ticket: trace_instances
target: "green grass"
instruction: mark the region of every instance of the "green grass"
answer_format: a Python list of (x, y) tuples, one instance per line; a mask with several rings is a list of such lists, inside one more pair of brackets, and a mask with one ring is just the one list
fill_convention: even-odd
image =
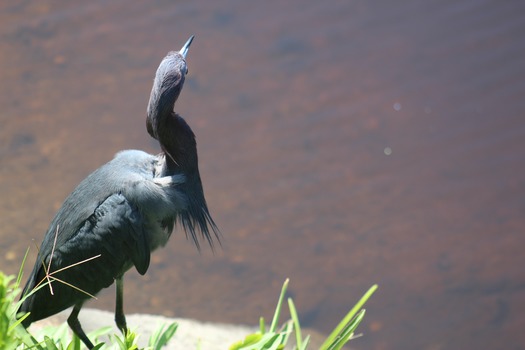
[[(18, 276), (6, 276), (0, 270), (0, 350), (30, 349), (43, 350), (78, 350), (85, 348), (77, 336), (71, 334), (66, 323), (57, 327), (47, 327), (35, 335), (29, 333), (20, 323), (25, 318), (17, 319), (16, 313), (22, 301), (17, 301), (21, 291), (20, 285), (25, 257)], [(284, 349), (292, 334), (295, 339), (294, 349), (301, 350), (308, 349), (310, 336), (303, 337), (298, 315), (292, 299), (288, 297), (287, 302), (291, 318), (279, 326), (279, 321), (289, 281), (288, 278), (283, 285), (270, 326), (266, 328), (265, 320), (261, 317), (259, 331), (248, 336), (230, 346), (229, 350), (275, 350)], [(363, 296), (334, 329), (321, 346), (319, 350), (339, 350), (349, 341), (353, 339), (356, 329), (365, 315), (364, 305), (378, 287), (374, 284)], [(134, 332), (130, 331), (125, 337), (119, 334), (112, 334), (112, 327), (105, 327), (87, 335), (96, 345), (95, 350), (140, 350), (137, 344), (138, 335)], [(160, 326), (152, 335), (145, 350), (159, 350), (171, 340), (177, 329), (177, 323)], [(107, 343), (99, 341), (103, 336), (111, 341)], [(45, 283), (38, 288), (45, 287)]]
[[(284, 283), (281, 291), (270, 327), (266, 330), (264, 319), (261, 318), (259, 331), (249, 335), (244, 339), (230, 346), (229, 350), (248, 350), (271, 349), (277, 350), (284, 349), (292, 333), (295, 333), (295, 344), (294, 349), (301, 350), (308, 349), (310, 336), (302, 337), (302, 332), (297, 312), (294, 304), (291, 298), (287, 298), (291, 319), (285, 322), (282, 326), (278, 328), (278, 324), (286, 291), (288, 286), (289, 280), (287, 279)], [(319, 350), (340, 350), (349, 340), (353, 339), (355, 332), (365, 315), (365, 309), (361, 309), (378, 287), (375, 285), (368, 290), (358, 302), (346, 315), (334, 329), (321, 346)]]

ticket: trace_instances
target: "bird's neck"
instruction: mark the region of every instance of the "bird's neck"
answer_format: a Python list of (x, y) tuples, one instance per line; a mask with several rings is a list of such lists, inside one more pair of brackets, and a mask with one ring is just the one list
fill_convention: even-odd
[(156, 78), (154, 82), (149, 101), (147, 111), (147, 129), (149, 134), (160, 142), (158, 131), (163, 129), (163, 124), (172, 117), (174, 105), (180, 94), (184, 81), (184, 75), (176, 74), (172, 74), (162, 79)]
[(165, 168), (166, 175), (178, 174), (181, 173), (187, 176), (198, 174), (198, 161), (195, 135), (189, 126), (182, 117), (175, 113), (171, 112), (169, 117), (160, 119), (159, 124), (159, 128), (157, 132), (158, 139), (162, 149), (165, 154), (166, 163)]

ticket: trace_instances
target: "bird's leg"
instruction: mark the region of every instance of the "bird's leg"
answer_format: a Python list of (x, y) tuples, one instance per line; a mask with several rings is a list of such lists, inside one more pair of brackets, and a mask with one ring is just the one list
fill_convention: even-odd
[(115, 320), (116, 324), (125, 337), (127, 334), (127, 329), (126, 320), (123, 309), (123, 276), (116, 277), (116, 299)]
[(93, 349), (94, 347), (93, 343), (92, 343), (86, 335), (82, 328), (78, 319), (78, 315), (82, 306), (82, 302), (75, 305), (70, 315), (67, 320), (67, 322), (72, 331), (74, 332), (87, 347), (89, 349)]

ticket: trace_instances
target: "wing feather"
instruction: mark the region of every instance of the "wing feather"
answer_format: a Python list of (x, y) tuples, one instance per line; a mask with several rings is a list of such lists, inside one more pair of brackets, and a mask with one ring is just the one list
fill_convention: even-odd
[[(144, 228), (144, 223), (140, 211), (121, 194), (113, 194), (101, 203), (78, 230), (56, 248), (51, 259), (51, 253), (43, 257), (42, 261), (46, 266), (50, 266), (51, 277), (65, 281), (68, 285), (57, 281), (52, 282), (53, 296), (48, 286), (42, 288), (25, 300), (19, 311), (32, 312), (25, 322), (26, 325), (59, 312), (82, 300), (90, 297), (79, 290), (95, 295), (102, 289), (110, 286), (116, 278), (123, 275), (133, 265), (139, 273), (144, 274), (149, 266), (151, 254)], [(45, 270), (41, 264), (36, 264), (34, 269), (24, 290), (24, 295), (36, 287), (39, 282), (45, 279)], [(82, 264), (65, 269), (57, 273), (53, 272), (98, 255), (100, 256)], [(73, 285), (78, 289), (73, 288), (69, 285)]]

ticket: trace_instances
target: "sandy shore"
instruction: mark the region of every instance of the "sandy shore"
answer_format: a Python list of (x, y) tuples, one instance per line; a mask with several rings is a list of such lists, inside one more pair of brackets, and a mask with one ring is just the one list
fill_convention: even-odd
[[(242, 339), (247, 335), (256, 331), (256, 326), (237, 325), (201, 322), (196, 320), (177, 318), (170, 318), (162, 316), (142, 314), (130, 314), (126, 315), (128, 327), (140, 335), (138, 342), (140, 347), (146, 346), (150, 336), (160, 325), (175, 322), (179, 325), (175, 335), (165, 349), (192, 349), (211, 350), (228, 349), (230, 345)], [(120, 334), (113, 320), (114, 316), (112, 312), (86, 308), (81, 311), (79, 318), (86, 333), (111, 325), (116, 333)], [(71, 310), (67, 310), (47, 319), (32, 324), (30, 330), (35, 335), (44, 327), (51, 325), (57, 326), (65, 322)], [(311, 349), (316, 349), (320, 343), (321, 335), (311, 330), (304, 330), (303, 338), (307, 333), (312, 335)]]
[[(175, 318), (169, 318), (161, 316), (140, 314), (131, 314), (126, 316), (129, 328), (141, 336), (138, 341), (140, 347), (146, 346), (150, 336), (161, 324), (169, 324), (173, 322), (177, 322), (179, 326), (174, 337), (165, 349), (200, 349), (204, 350), (227, 349), (233, 343), (243, 338), (248, 334), (254, 332), (256, 328), (247, 326), (223, 324), (201, 322), (194, 320)], [(80, 314), (79, 319), (86, 333), (111, 325), (116, 333), (120, 334), (113, 320), (114, 315), (111, 312), (93, 309), (83, 309)], [(30, 329), (34, 334), (38, 334), (39, 330), (50, 325), (59, 325), (65, 322), (69, 314), (69, 309), (52, 317), (33, 324)]]

